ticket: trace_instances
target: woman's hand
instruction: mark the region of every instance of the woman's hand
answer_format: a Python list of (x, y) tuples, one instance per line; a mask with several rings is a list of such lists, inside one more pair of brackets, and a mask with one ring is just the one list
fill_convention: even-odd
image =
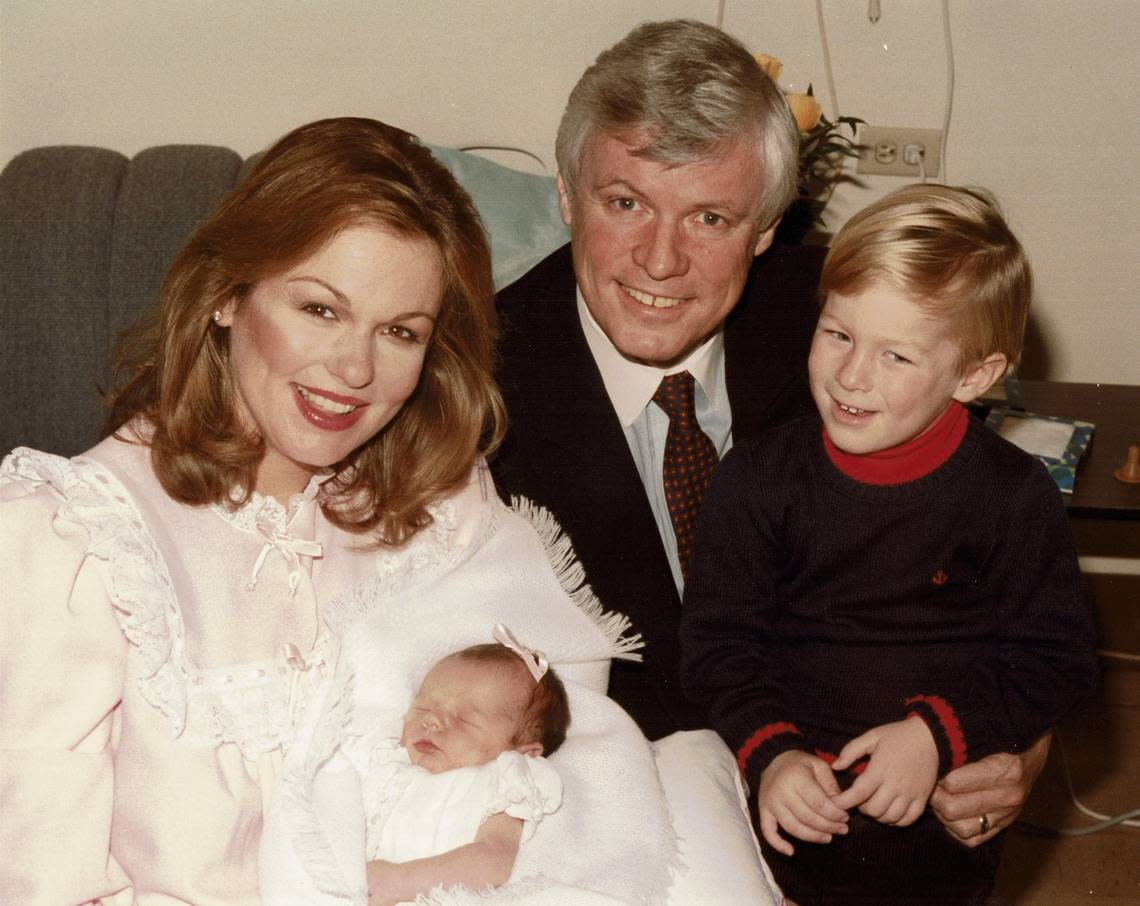
[(777, 851), (789, 856), (794, 854), (794, 846), (779, 835), (779, 828), (805, 842), (829, 844), (833, 834), (846, 834), (848, 815), (833, 800), (839, 793), (839, 787), (831, 770), (822, 759), (799, 750), (783, 752), (772, 760), (761, 776), (758, 796), (760, 829), (766, 841)]
[(831, 768), (836, 771), (847, 769), (863, 756), (871, 756), (866, 768), (850, 787), (836, 799), (836, 804), (845, 809), (856, 807), (864, 814), (885, 824), (905, 826), (913, 823), (923, 812), (937, 781), (938, 755), (936, 743), (926, 723), (918, 718), (909, 718), (874, 728), (846, 744)]
[[(968, 847), (975, 847), (987, 841), (1012, 823), (1020, 812), (1032, 786), (1045, 764), (1052, 736), (1046, 733), (1024, 752), (1018, 755), (999, 753), (965, 765), (947, 774), (935, 788), (930, 803), (936, 817), (957, 840)], [(982, 815), (986, 817), (984, 833)]]

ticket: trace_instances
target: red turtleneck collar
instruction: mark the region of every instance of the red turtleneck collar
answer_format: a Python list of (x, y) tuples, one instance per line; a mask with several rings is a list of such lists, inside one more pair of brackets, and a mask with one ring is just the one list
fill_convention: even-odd
[(965, 408), (953, 399), (943, 414), (923, 433), (895, 447), (863, 455), (846, 453), (835, 446), (824, 428), (823, 441), (828, 457), (839, 470), (854, 480), (870, 485), (893, 485), (912, 481), (931, 473), (944, 463), (958, 447), (966, 432), (969, 416)]

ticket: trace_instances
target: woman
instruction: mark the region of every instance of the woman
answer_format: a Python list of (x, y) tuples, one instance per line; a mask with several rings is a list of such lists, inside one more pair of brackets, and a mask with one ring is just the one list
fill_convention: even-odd
[(442, 503), (481, 506), (475, 463), (501, 433), (501, 403), (490, 377), (494, 319), (489, 250), (473, 206), (448, 172), (411, 136), (372, 120), (335, 118), (303, 126), (278, 141), (192, 238), (168, 272), (153, 327), (142, 336), (111, 410), (111, 436), (74, 461), (17, 449), (0, 472), (0, 547), (7, 591), (0, 600), (0, 774), (4, 791), (0, 901), (7, 903), (151, 902), (258, 903), (256, 857), (264, 804), (273, 792), (296, 718), (321, 675), (327, 640), (323, 609), (336, 594), (376, 573), (377, 564), (430, 525)]
[[(470, 200), (413, 137), (368, 119), (335, 119), (304, 126), (280, 140), (194, 236), (170, 269), (152, 327), (141, 335), (112, 408), (107, 439), (72, 461), (18, 448), (0, 468), (0, 903), (257, 906), (259, 846), (270, 855), (262, 869), (266, 895), (283, 902), (368, 902), (364, 863), (330, 867), (320, 833), (298, 842), (287, 835), (289, 808), (338, 795), (330, 837), (361, 832), (352, 745), (356, 727), (397, 725), (428, 666), (448, 651), (489, 639), (499, 621), (543, 651), (565, 681), (573, 713), (572, 732), (561, 750), (566, 796), (515, 866), (523, 885), (503, 893), (511, 902), (626, 903), (658, 899), (730, 902), (714, 890), (721, 877), (749, 903), (766, 902), (768, 889), (730, 783), (725, 834), (706, 833), (706, 810), (687, 807), (710, 760), (707, 751), (670, 756), (672, 782), (663, 793), (654, 752), (628, 716), (604, 695), (609, 659), (639, 646), (623, 617), (602, 612), (557, 526), (541, 511), (521, 505), (525, 517), (497, 500), (480, 455), (501, 435), (501, 403), (490, 379), (494, 318), (488, 249)], [(718, 855), (702, 873), (674, 832), (670, 816), (692, 816), (682, 839), (711, 836)], [(735, 839), (748, 845), (729, 869), (718, 854)]]

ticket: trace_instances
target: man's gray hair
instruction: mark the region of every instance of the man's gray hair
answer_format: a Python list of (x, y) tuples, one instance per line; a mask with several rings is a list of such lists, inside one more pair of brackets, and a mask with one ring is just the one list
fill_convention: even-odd
[(645, 133), (649, 141), (635, 153), (642, 158), (669, 164), (685, 164), (717, 153), (738, 139), (755, 137), (759, 144), (761, 172), (760, 226), (767, 228), (785, 211), (797, 192), (798, 131), (783, 94), (740, 42), (719, 29), (697, 21), (680, 19), (641, 24), (615, 45), (599, 55), (573, 88), (555, 140), (557, 163), (566, 191), (573, 197), (587, 143), (594, 134), (614, 135), (633, 131)]

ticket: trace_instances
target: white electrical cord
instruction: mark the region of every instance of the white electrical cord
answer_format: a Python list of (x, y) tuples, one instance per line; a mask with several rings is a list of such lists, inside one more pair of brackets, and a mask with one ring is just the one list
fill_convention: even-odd
[(824, 62), (826, 83), (832, 111), (831, 119), (837, 122), (839, 115), (839, 109), (825, 22), (822, 0), (815, 0), (817, 22)]
[(1067, 788), (1073, 804), (1085, 815), (1101, 823), (1081, 828), (1059, 828), (1056, 833), (1067, 836), (1076, 836), (1088, 834), (1120, 824), (1130, 827), (1140, 827), (1140, 812), (1140, 808), (1130, 810), (1114, 816), (1106, 815), (1093, 810), (1082, 803), (1076, 794), (1072, 781), (1068, 760), (1063, 741), (1059, 732), (1055, 732), (1064, 771)]
[[(1101, 831), (1114, 826), (1140, 827), (1140, 808), (1135, 808), (1113, 816), (1107, 815), (1094, 810), (1087, 806), (1078, 798), (1074, 786), (1069, 762), (1060, 730), (1055, 728), (1054, 733), (1061, 759), (1061, 764), (1068, 793), (1073, 804), (1080, 812), (1099, 823), (1077, 828), (1047, 828), (1022, 821), (1017, 822), (1022, 826), (1033, 831), (1064, 836), (1082, 836)], [(1140, 656), (1125, 652), (1101, 649), (1095, 653), (1103, 658), (1131, 661), (1140, 661)]]
[[(955, 65), (949, 13), (949, 0), (941, 0), (941, 8), (947, 71), (946, 80), (946, 98), (939, 155), (939, 173), (944, 184), (948, 182), (946, 160), (955, 86)], [(873, 24), (877, 23), (881, 15), (881, 7), (877, 0), (871, 0), (868, 9), (868, 19)], [(822, 0), (816, 0), (817, 17), (820, 23), (821, 38), (823, 36)], [(925, 183), (927, 179), (924, 163), (920, 154), (918, 163), (920, 180)], [(825, 43), (825, 56), (827, 60), (829, 77), (830, 79), (830, 62)]]
[(939, 171), (943, 185), (948, 183), (947, 168), (946, 163), (949, 132), (951, 120), (955, 82), (955, 65), (950, 23), (949, 0), (942, 0), (942, 14), (947, 71), (946, 82), (946, 99), (939, 159)]

